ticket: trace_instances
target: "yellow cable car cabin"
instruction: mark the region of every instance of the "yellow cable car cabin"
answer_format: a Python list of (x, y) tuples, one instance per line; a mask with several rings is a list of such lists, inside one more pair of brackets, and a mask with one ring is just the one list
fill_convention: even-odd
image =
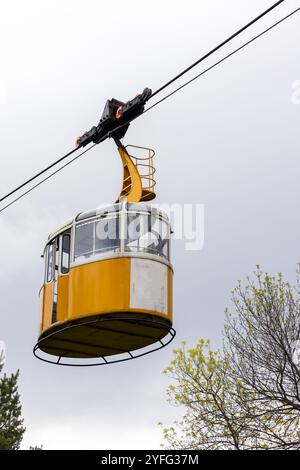
[[(45, 269), (44, 282), (40, 292), (40, 335), (33, 352), (40, 359), (65, 365), (99, 365), (134, 358), (160, 348), (169, 343), (175, 335), (172, 325), (172, 283), (173, 271), (170, 259), (170, 223), (167, 215), (145, 202), (129, 202), (133, 200), (149, 200), (154, 198), (153, 155), (134, 160), (123, 147), (119, 148), (124, 170), (123, 186), (117, 203), (110, 206), (79, 214), (71, 221), (49, 236), (44, 252)], [(138, 170), (139, 162), (149, 173), (143, 175)], [(134, 179), (139, 174), (138, 185)]]

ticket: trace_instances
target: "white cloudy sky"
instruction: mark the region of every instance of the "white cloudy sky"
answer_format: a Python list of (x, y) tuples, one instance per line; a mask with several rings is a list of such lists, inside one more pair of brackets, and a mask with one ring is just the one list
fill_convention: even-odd
[[(174, 313), (177, 336), (175, 346), (185, 339), (191, 346), (201, 337), (211, 338), (216, 347), (220, 344), (224, 307), (230, 303), (230, 291), (237, 280), (252, 272), (257, 262), (271, 272), (281, 271), (293, 280), (296, 263), (300, 260), (299, 184), (300, 154), (299, 132), (300, 106), (292, 103), (292, 84), (300, 78), (299, 52), (300, 36), (300, 18), (298, 14), (133, 124), (125, 142), (154, 147), (157, 153), (159, 202), (205, 204), (205, 242), (202, 251), (186, 251), (183, 242), (173, 243), (173, 260), (175, 272)], [(0, 196), (72, 148), (76, 137), (96, 123), (107, 98), (129, 99), (145, 87), (156, 88), (273, 3), (269, 0), (150, 1), (43, 0), (2, 0), (0, 21), (0, 137)], [(105, 142), (30, 195), (0, 215), (1, 268), (0, 273), (1, 304), (0, 317), (0, 338), (7, 346), (7, 372), (20, 368), (20, 387), (27, 430), (22, 447), (42, 443), (46, 449), (69, 449), (158, 448), (162, 440), (157, 421), (170, 423), (180, 412), (166, 404), (165, 391), (169, 381), (161, 373), (172, 357), (172, 347), (148, 357), (120, 365), (88, 369), (60, 368), (39, 362), (31, 355), (38, 324), (38, 292), (41, 282), (42, 267), (40, 255), (47, 236), (55, 227), (80, 211), (115, 199), (120, 186), (121, 167), (113, 142)], [(197, 72), (300, 5), (299, 1), (287, 0), (281, 7), (198, 68)]]

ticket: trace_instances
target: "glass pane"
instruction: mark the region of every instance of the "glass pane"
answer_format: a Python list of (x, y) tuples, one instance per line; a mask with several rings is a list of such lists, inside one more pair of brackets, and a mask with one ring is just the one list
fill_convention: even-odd
[(155, 218), (151, 217), (151, 231), (154, 240), (153, 244), (149, 247), (152, 251), (160, 256), (165, 256), (163, 257), (169, 258), (169, 226), (166, 222), (159, 218)]
[(44, 262), (44, 283), (48, 282), (47, 281), (48, 271), (48, 246), (46, 246), (44, 250), (43, 258)]
[(128, 251), (139, 251), (147, 248), (151, 242), (151, 235), (149, 221), (149, 216), (145, 214), (128, 214), (127, 221), (127, 235), (126, 246)]
[(169, 259), (169, 225), (164, 221), (159, 218), (144, 214), (128, 214), (127, 223), (127, 230), (126, 251), (135, 251), (146, 252), (165, 257), (165, 258)]
[(75, 249), (75, 259), (79, 258), (84, 259), (88, 258), (93, 255), (94, 235), (94, 228), (95, 222), (91, 222), (89, 223), (83, 224), (76, 226)]
[(52, 281), (53, 267), (53, 244), (50, 244), (48, 247), (47, 265), (47, 282), (51, 282)]
[(65, 274), (69, 272), (70, 254), (70, 235), (68, 234), (64, 234), (62, 240), (62, 251), (61, 266), (61, 270), (62, 274)]
[(53, 246), (55, 246), (55, 271), (58, 271), (59, 263), (59, 236), (58, 239), (57, 237), (53, 243)]
[(119, 228), (119, 216), (115, 217), (104, 217), (97, 221), (95, 227), (95, 254), (108, 251), (117, 251), (120, 245)]

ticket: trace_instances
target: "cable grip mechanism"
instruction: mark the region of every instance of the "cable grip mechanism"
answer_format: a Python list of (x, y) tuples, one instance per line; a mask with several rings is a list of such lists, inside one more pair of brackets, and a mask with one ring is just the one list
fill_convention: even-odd
[(143, 113), (145, 104), (151, 96), (152, 92), (149, 88), (145, 88), (143, 92), (131, 100), (126, 102), (123, 102), (116, 99), (107, 100), (100, 120), (97, 126), (94, 126), (88, 131), (78, 138), (76, 142), (77, 148), (83, 147), (90, 143), (90, 142), (99, 143), (111, 137), (119, 139), (124, 137), (132, 120), (133, 120)]

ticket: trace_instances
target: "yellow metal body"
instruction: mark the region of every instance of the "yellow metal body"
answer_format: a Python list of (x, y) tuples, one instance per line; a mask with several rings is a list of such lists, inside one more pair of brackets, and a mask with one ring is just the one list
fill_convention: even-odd
[[(41, 322), (40, 339), (56, 331), (56, 336), (44, 341), (41, 349), (48, 353), (60, 356), (77, 357), (86, 357), (107, 356), (134, 350), (148, 345), (164, 337), (172, 324), (172, 271), (171, 267), (154, 260), (122, 257), (97, 261), (77, 266), (71, 267), (68, 275), (59, 275), (58, 282), (57, 322), (52, 323), (53, 283), (45, 284), (41, 290), (40, 296), (41, 302)], [(160, 287), (166, 290), (166, 302), (162, 304), (158, 303), (149, 306), (146, 301), (142, 309), (144, 300), (136, 295), (135, 290), (150, 288), (150, 284), (155, 282), (151, 273), (152, 268), (154, 277), (158, 268), (160, 272), (165, 272), (165, 286)], [(65, 327), (101, 317), (107, 320), (95, 328), (83, 326), (64, 331)], [(137, 323), (127, 324), (121, 320), (129, 314), (138, 320), (157, 320), (162, 326), (161, 328), (146, 322), (141, 324)], [(133, 269), (132, 264), (137, 265), (142, 279), (138, 281), (137, 275), (132, 274)], [(137, 285), (144, 282), (145, 286)]]
[[(154, 223), (148, 249), (141, 232), (141, 246), (137, 235), (127, 240), (128, 244), (125, 250), (125, 240), (116, 245), (118, 251), (101, 254), (83, 252), (78, 262), (75, 248), (78, 226), (93, 227), (93, 220), (103, 220), (110, 211), (105, 211), (99, 214), (95, 211), (86, 216), (66, 224), (49, 237), (46, 253), (47, 276), (51, 281), (44, 284), (40, 292), (41, 318), (39, 338), (39, 348), (46, 353), (61, 357), (82, 358), (103, 357), (130, 352), (153, 344), (165, 337), (172, 328), (172, 294), (173, 272), (169, 259), (169, 249), (165, 252), (159, 251), (158, 244), (154, 250), (152, 240), (157, 240), (162, 237), (160, 224), (164, 223), (169, 228), (169, 221), (156, 211), (155, 216), (151, 215), (151, 207), (140, 204), (138, 209), (128, 208), (128, 217), (146, 219), (153, 225), (144, 235), (149, 235)], [(155, 171), (153, 164), (154, 150), (133, 146), (126, 146), (142, 152), (142, 156), (134, 156), (129, 154), (125, 147), (121, 146), (118, 149), (123, 165), (123, 181), (121, 193), (117, 201), (122, 209), (116, 212), (113, 208), (113, 218), (106, 220), (116, 220), (116, 213), (121, 226), (127, 218), (127, 203), (137, 203), (154, 199)], [(70, 262), (66, 273), (61, 267), (62, 259), (62, 234), (67, 232), (70, 241), (68, 252)], [(49, 250), (53, 243), (57, 253), (49, 258)], [(94, 237), (94, 232), (90, 231), (83, 242), (89, 242), (89, 237)]]

